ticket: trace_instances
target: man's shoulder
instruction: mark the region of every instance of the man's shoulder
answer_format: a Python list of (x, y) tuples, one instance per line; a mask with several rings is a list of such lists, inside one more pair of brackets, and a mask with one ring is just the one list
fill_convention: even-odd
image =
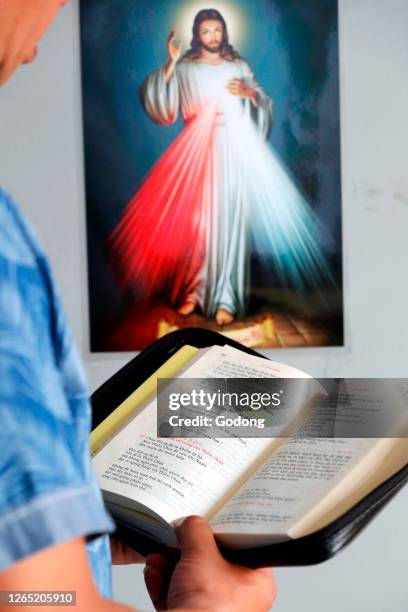
[(35, 265), (38, 257), (43, 255), (42, 250), (34, 233), (11, 197), (0, 187), (0, 258), (4, 260), (8, 260), (17, 265), (31, 266)]
[(248, 60), (242, 57), (240, 57), (235, 59), (235, 63), (240, 66), (241, 70), (244, 72), (251, 72), (252, 70), (250, 64)]
[(176, 68), (177, 72), (179, 72), (190, 68), (195, 66), (197, 64), (196, 60), (193, 59), (185, 56), (186, 57), (181, 58), (179, 62), (177, 63)]

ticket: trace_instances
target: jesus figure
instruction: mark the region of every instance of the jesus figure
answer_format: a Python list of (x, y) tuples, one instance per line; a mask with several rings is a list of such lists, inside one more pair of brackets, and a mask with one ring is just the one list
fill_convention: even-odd
[(134, 286), (139, 294), (150, 296), (156, 292), (165, 293), (181, 314), (187, 316), (197, 308), (220, 325), (226, 325), (245, 313), (248, 295), (251, 252), (257, 256), (272, 283), (276, 280), (299, 288), (328, 274), (324, 258), (314, 237), (316, 222), (312, 211), (266, 140), (272, 128), (273, 102), (255, 79), (250, 66), (230, 44), (226, 22), (217, 9), (201, 10), (194, 19), (191, 47), (183, 56), (181, 45), (175, 45), (176, 31), (171, 31), (167, 42), (168, 60), (145, 79), (140, 93), (146, 114), (157, 124), (166, 125), (174, 123), (180, 113), (186, 127), (157, 162), (129, 204), (112, 237), (115, 259), (121, 270), (124, 284)]

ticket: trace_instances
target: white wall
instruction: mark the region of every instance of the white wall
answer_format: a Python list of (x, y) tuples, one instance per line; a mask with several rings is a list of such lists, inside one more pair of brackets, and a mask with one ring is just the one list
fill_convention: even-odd
[[(408, 291), (406, 282), (408, 261), (408, 177), (407, 173), (408, 151), (408, 0), (340, 0), (341, 76), (346, 343), (345, 348), (299, 349), (270, 352), (271, 356), (320, 376), (408, 376)], [(130, 358), (130, 354), (91, 355), (88, 351), (83, 168), (78, 33), (78, 2), (74, 1), (63, 10), (41, 45), (38, 58), (32, 66), (23, 68), (0, 93), (0, 184), (11, 192), (37, 228), (49, 253), (66, 308), (85, 362), (93, 390)], [(402, 612), (408, 608), (408, 585), (405, 577), (408, 564), (408, 486), (347, 550), (329, 562), (313, 568), (277, 570), (279, 597), (275, 608), (277, 612), (361, 610)], [(151, 610), (142, 582), (141, 568), (130, 567), (114, 569), (115, 596), (122, 601)]]

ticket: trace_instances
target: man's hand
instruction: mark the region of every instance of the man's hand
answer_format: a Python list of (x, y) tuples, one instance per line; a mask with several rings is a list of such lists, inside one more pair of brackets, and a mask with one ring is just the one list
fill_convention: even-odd
[(110, 543), (112, 562), (113, 565), (121, 565), (141, 563), (145, 563), (145, 558), (130, 547), (125, 544), (119, 539), (114, 536), (110, 536)]
[(170, 33), (167, 42), (167, 48), (170, 61), (175, 64), (180, 58), (181, 53), (182, 49), (182, 45), (181, 41), (177, 47), (175, 44), (176, 31), (173, 29)]
[(182, 50), (182, 45), (181, 41), (177, 47), (175, 44), (176, 30), (172, 29), (168, 37), (167, 42), (167, 47), (169, 58), (166, 64), (165, 73), (165, 82), (167, 83), (173, 74), (175, 67), (177, 63), (180, 58)]
[(257, 107), (258, 103), (257, 93), (255, 89), (249, 86), (245, 81), (238, 79), (233, 79), (227, 82), (226, 89), (233, 95), (248, 99)]
[(68, 0), (0, 0), (0, 86), (5, 83), (20, 64), (31, 62), (36, 56), (38, 42), (56, 15), (59, 9)]
[(192, 610), (205, 610), (230, 612), (266, 612), (271, 607), (276, 595), (276, 588), (271, 569), (266, 568), (254, 570), (227, 562), (219, 551), (209, 524), (202, 517), (195, 516), (187, 518), (178, 528), (177, 533), (181, 548), (181, 559), (173, 568), (163, 555), (155, 554), (149, 555), (146, 560), (145, 580), (151, 599), (157, 610), (175, 609)]

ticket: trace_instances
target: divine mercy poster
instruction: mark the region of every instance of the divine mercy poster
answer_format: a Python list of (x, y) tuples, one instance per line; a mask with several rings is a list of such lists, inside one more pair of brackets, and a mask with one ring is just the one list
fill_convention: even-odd
[(342, 253), (338, 25), (337, 3), (332, 0), (230, 0), (205, 2), (190, 0), (81, 0), (81, 40), (90, 328), (92, 351), (138, 351), (175, 329), (199, 327), (217, 331), (246, 345), (261, 348), (330, 346), (343, 345)]

